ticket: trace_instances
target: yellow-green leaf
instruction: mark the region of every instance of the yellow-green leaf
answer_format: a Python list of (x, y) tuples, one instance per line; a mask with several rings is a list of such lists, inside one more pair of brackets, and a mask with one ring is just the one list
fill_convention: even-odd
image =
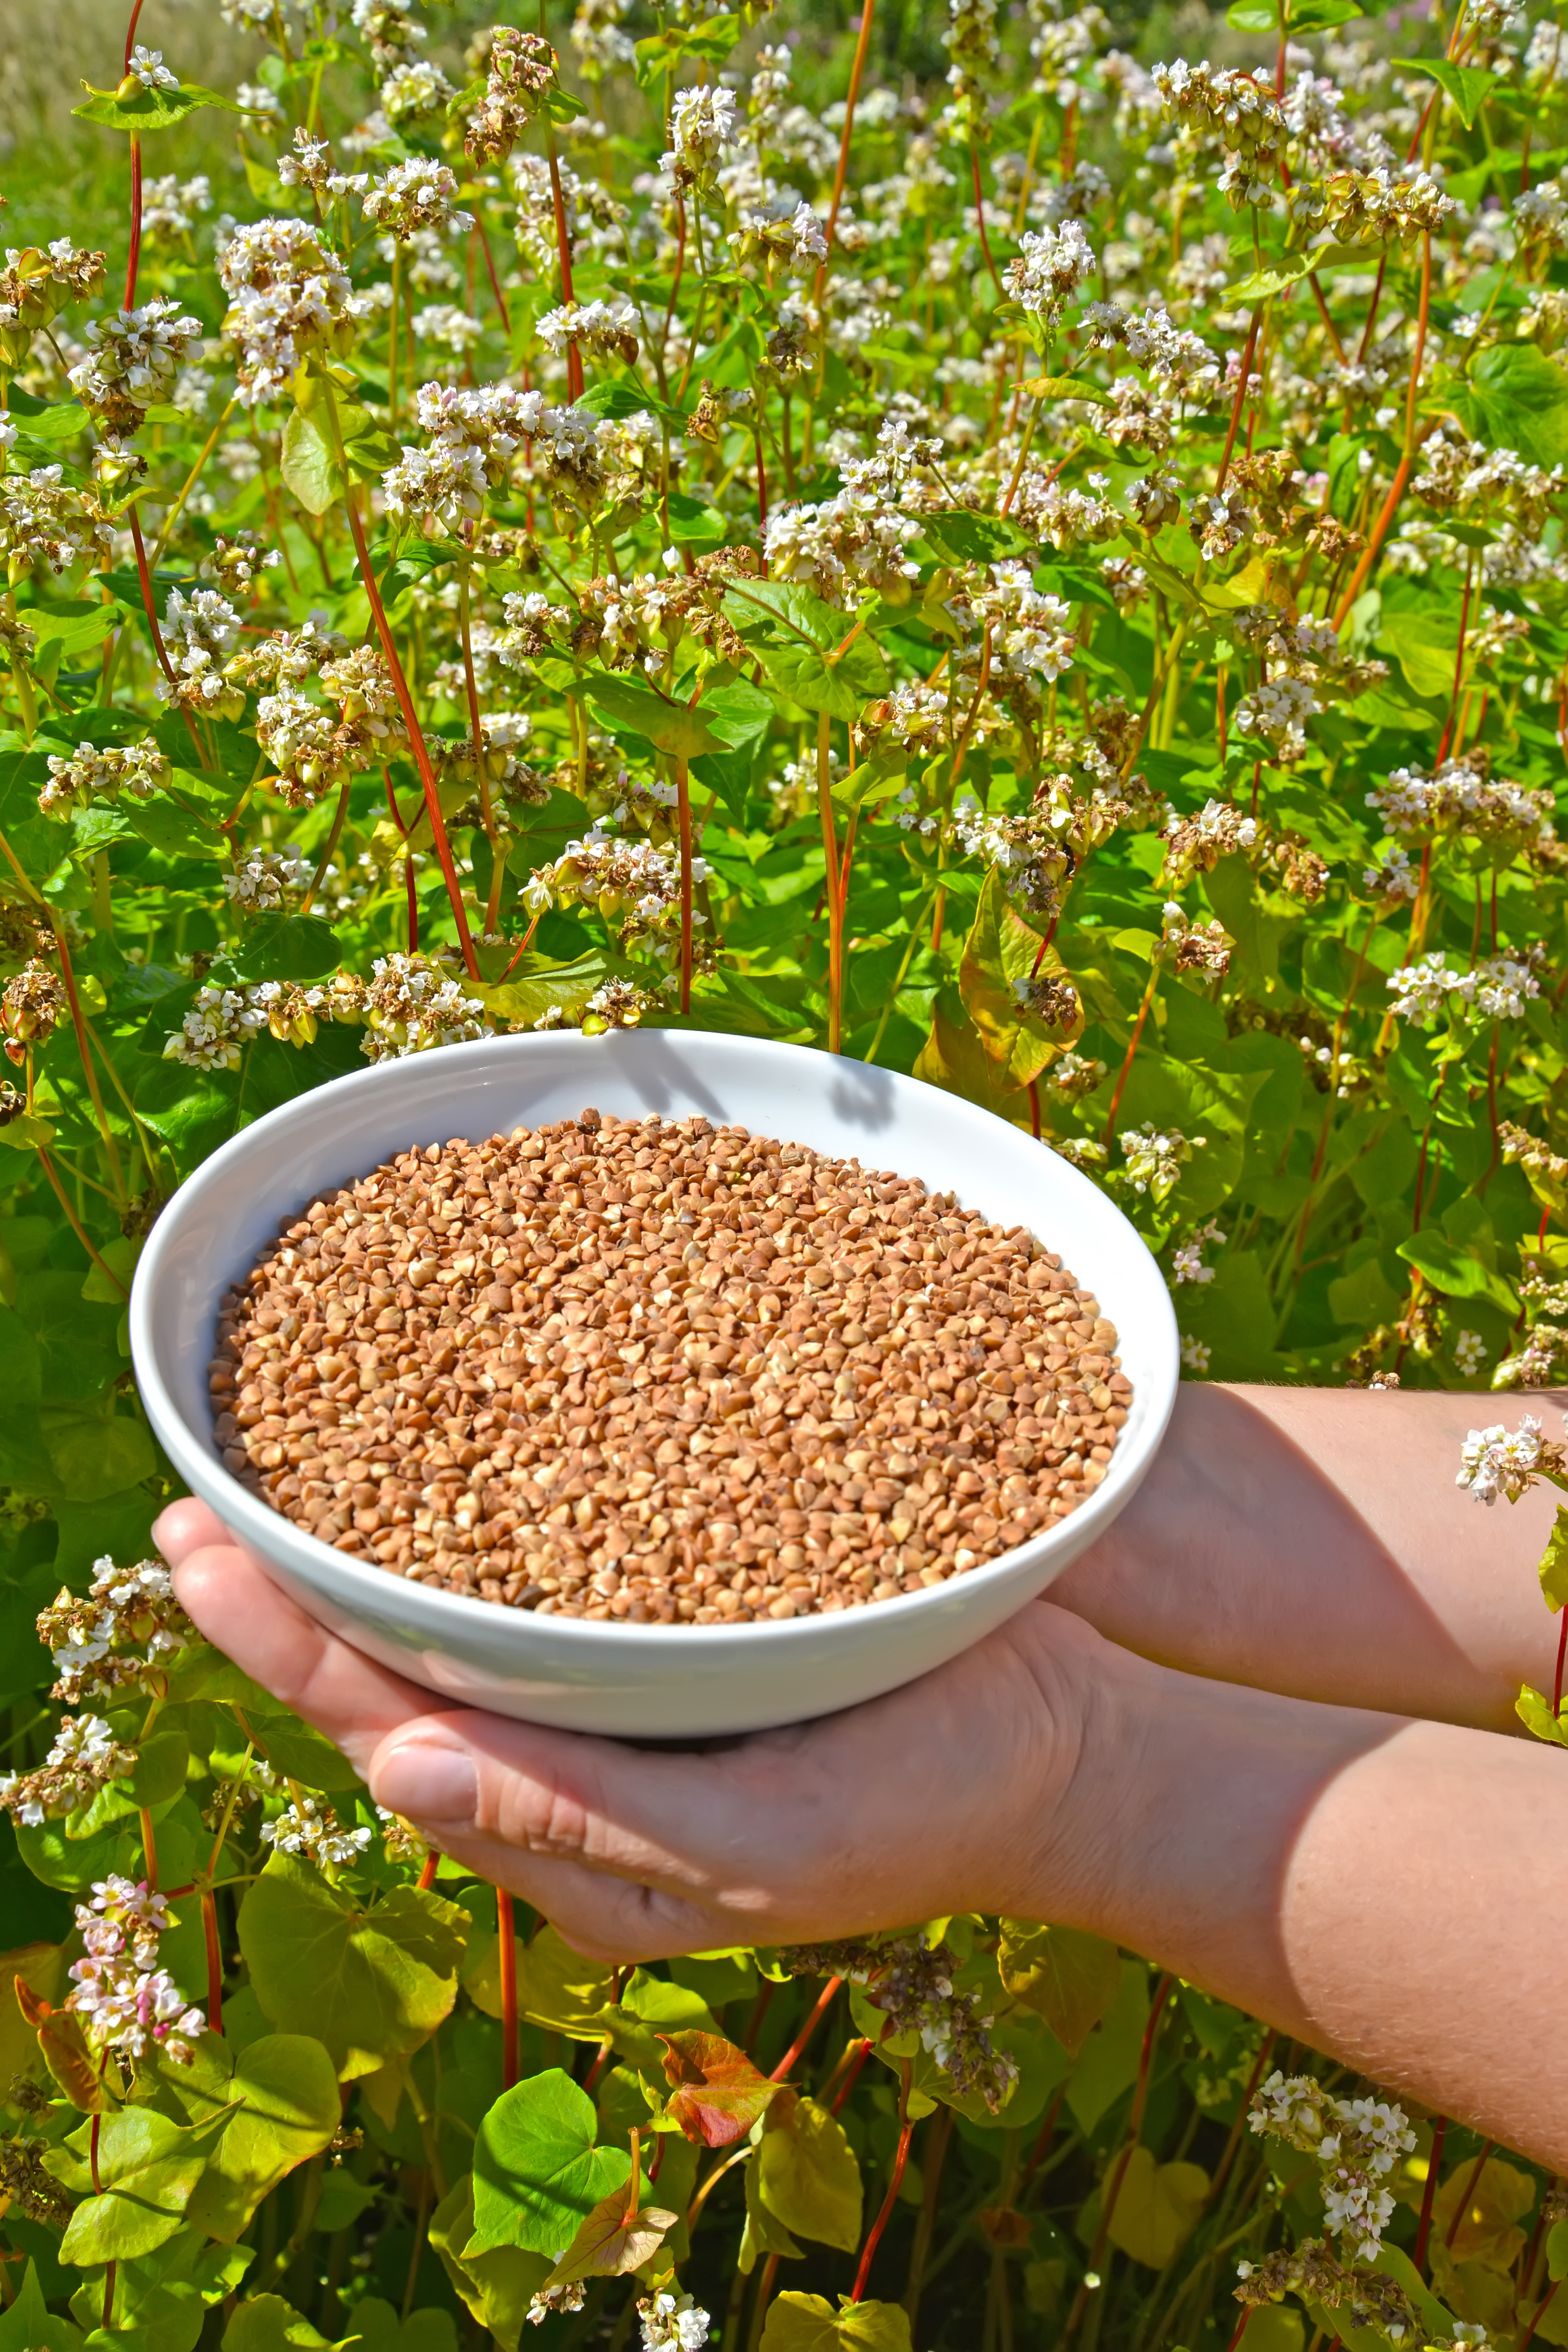
[[(1166, 2268), (1197, 2222), (1208, 2189), (1209, 2176), (1202, 2168), (1188, 2162), (1158, 2163), (1150, 2148), (1141, 2144), (1131, 2149), (1121, 2172), (1108, 2225), (1110, 2242), (1142, 2263), (1157, 2270)], [(1115, 2176), (1117, 2160), (1113, 2160), (1108, 2179)]]
[(758, 2194), (770, 2211), (791, 2232), (853, 2253), (859, 2244), (862, 2220), (862, 2187), (859, 2166), (846, 2132), (835, 2117), (815, 2100), (784, 2093), (771, 2105), (757, 2159)]
[(416, 2048), (432, 2033), (453, 2006), (468, 1922), (461, 1908), (429, 1892), (403, 1885), (367, 1902), (332, 1887), (314, 1866), (292, 1855), (275, 1853), (241, 1903), (237, 1932), (254, 1990), (267, 2016), (285, 2032), (308, 2032), (327, 2045), (341, 2081), (366, 2074)]
[(1093, 2027), (1107, 2014), (1116, 1999), (1121, 1979), (1117, 1947), (1087, 1931), (1039, 1926), (1005, 1918), (998, 1958), (1002, 1981), (1008, 1991), (1042, 2015), (1058, 2039), (1075, 2058)]
[(870, 2301), (855, 2304), (841, 2296), (837, 2311), (822, 2296), (787, 2291), (778, 2295), (769, 2308), (762, 2339), (762, 2352), (910, 2352), (910, 2334), (908, 2315), (901, 2305)]

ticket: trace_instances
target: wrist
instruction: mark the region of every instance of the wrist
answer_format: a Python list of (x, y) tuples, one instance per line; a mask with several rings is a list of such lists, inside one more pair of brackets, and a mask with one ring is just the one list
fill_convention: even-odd
[(1286, 1955), (1283, 1908), (1294, 1853), (1313, 1811), (1341, 1774), (1401, 1727), (1397, 1718), (1298, 1700), (1234, 1684), (1211, 1682), (1143, 1659), (1085, 1630), (1072, 1643), (1045, 1635), (1054, 1668), (1070, 1685), (1072, 1745), (1052, 1802), (1038, 1809), (1017, 1914), (1089, 1930), (1151, 1958), (1298, 2034), (1308, 2027)]

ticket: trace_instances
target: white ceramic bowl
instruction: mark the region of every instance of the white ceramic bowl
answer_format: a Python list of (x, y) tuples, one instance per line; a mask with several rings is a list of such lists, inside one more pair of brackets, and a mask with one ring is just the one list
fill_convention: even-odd
[[(207, 1160), (162, 1213), (137, 1268), (130, 1315), (133, 1359), (148, 1415), (176, 1470), (280, 1587), (352, 1644), (449, 1699), (558, 1727), (632, 1738), (745, 1732), (836, 1710), (912, 1680), (985, 1635), (1041, 1591), (1109, 1525), (1140, 1484), (1165, 1431), (1179, 1373), (1178, 1335), (1164, 1280), (1142, 1241), (1110, 1201), (1060, 1157), (984, 1110), (920, 1082), (814, 1050), (725, 1035), (652, 1030), (585, 1039), (577, 1032), (505, 1036), (382, 1063), (329, 1084), (262, 1118)], [(1005, 1223), (1024, 1223), (1094, 1291), (1116, 1326), (1134, 1398), (1105, 1481), (1068, 1519), (995, 1561), (943, 1584), (858, 1610), (781, 1622), (677, 1628), (542, 1617), (409, 1582), (329, 1547), (254, 1497), (226, 1470), (213, 1435), (205, 1377), (220, 1297), (289, 1217), (322, 1189), (362, 1175), (409, 1145), (468, 1139), (565, 1118), (590, 1105), (620, 1116), (699, 1115), (915, 1177)]]

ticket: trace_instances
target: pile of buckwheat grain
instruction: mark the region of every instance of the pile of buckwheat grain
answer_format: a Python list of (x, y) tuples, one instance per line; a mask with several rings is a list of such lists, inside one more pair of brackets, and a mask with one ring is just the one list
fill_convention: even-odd
[(623, 1121), (585, 1109), (575, 1121), (409, 1152), (307, 1208), (224, 1302), (209, 1377), (217, 1438), (229, 1468), (279, 1511), (345, 1552), (426, 1583), (551, 1614), (700, 1624), (837, 1610), (934, 1584), (998, 1556), (1071, 1511), (1104, 1475), (1131, 1392), (1097, 1303), (1024, 1228), (1003, 1229), (915, 1181), (699, 1119)]

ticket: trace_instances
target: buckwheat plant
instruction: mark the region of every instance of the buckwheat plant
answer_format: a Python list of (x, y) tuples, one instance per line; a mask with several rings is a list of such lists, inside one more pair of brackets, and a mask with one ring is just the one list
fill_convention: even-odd
[[(125, 1320), (138, 1255), (175, 1186), (265, 1111), (356, 1067), (499, 1034), (672, 1027), (812, 1044), (975, 1101), (1109, 1190), (1167, 1271), (1187, 1376), (1518, 1392), (1473, 1410), (1460, 1486), (1488, 1505), (1568, 1477), (1551, 1389), (1568, 1373), (1568, 853), (1559, 800), (1568, 709), (1568, 72), (1545, 0), (1446, 0), (1394, 26), (1336, 0), (1115, 16), (1066, 0), (670, 8), (595, 0), (500, 25), (471, 0), (224, 0), (199, 45), (179, 15), (126, 25), (114, 79), (53, 19), (0, 91), (0, 1521), (5, 2042), (0, 2074), (0, 2332), (56, 2352), (279, 2352), (304, 2345), (550, 2341), (758, 2352), (1225, 2347), (1241, 2320), (1269, 2343), (1553, 2341), (1556, 2190), (1536, 2168), (1271, 2042), (1258, 2024), (1071, 1930), (964, 1916), (807, 1953), (737, 1950), (616, 1973), (371, 1805), (350, 1764), (194, 1634), (148, 1533), (174, 1485), (134, 1391)], [(330, 1244), (363, 1274), (374, 1332), (287, 1311), (211, 1359), (308, 1518), (392, 1549), (420, 1532), (366, 1445), (379, 1387), (429, 1412), (471, 1543), (520, 1479), (414, 1394), (381, 1218), (355, 1202)], [(958, 1507), (910, 1454), (875, 1457), (845, 1417), (780, 1504), (805, 1559), (889, 1512), (914, 1527)], [(529, 1508), (574, 1542), (658, 1477), (628, 1458), (569, 1470)], [(1568, 1520), (1560, 1515), (1541, 1573), (1568, 1643)], [(1553, 1691), (1520, 1696), (1529, 1727), (1565, 1746), (1562, 1656)], [(584, 1204), (553, 1269), (642, 1196)], [(311, 1475), (279, 1397), (310, 1369)], [(763, 1381), (811, 1377), (799, 1334), (782, 1328)]]

